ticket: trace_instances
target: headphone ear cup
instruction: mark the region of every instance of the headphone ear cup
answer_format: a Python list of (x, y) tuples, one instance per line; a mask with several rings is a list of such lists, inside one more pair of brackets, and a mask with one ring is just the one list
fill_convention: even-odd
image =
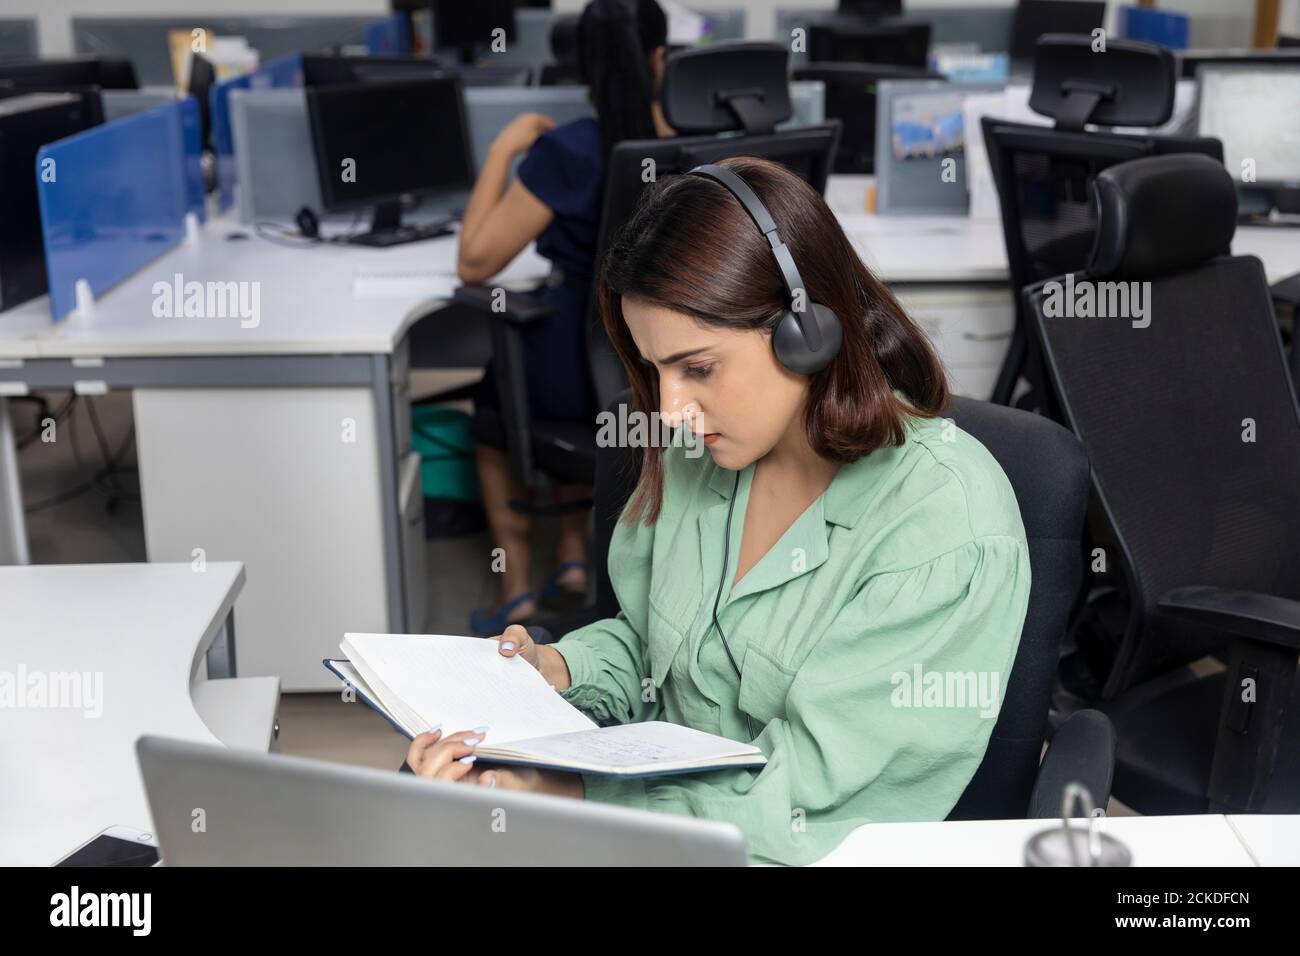
[(839, 352), (842, 342), (842, 328), (837, 316), (831, 309), (818, 303), (810, 303), (803, 316), (805, 324), (815, 324), (821, 334), (821, 348), (814, 351), (809, 348), (797, 317), (788, 309), (781, 314), (773, 330), (772, 341), (777, 358), (784, 367), (797, 374), (812, 375), (829, 366)]

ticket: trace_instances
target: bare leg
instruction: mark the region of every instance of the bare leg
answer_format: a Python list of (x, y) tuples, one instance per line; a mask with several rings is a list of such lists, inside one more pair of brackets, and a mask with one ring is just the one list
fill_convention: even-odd
[[(531, 501), (531, 493), (516, 482), (511, 475), (507, 457), (502, 450), (479, 443), (476, 447), (476, 458), (484, 504), (494, 545), (505, 553), (493, 556), (493, 569), (499, 569), (498, 603), (491, 610), (496, 610), (508, 601), (532, 589), (529, 543), (530, 517), (509, 507), (509, 500)], [(510, 622), (522, 621), (537, 612), (536, 601), (526, 601), (517, 606), (508, 617)]]
[[(557, 566), (567, 561), (587, 561), (587, 529), (589, 513), (585, 510), (560, 514), (555, 551), (555, 561)], [(591, 498), (593, 488), (582, 485), (557, 485), (554, 490), (554, 498), (557, 504), (565, 504)], [(587, 574), (581, 567), (570, 567), (559, 575), (558, 582), (566, 591), (585, 592), (587, 585)]]

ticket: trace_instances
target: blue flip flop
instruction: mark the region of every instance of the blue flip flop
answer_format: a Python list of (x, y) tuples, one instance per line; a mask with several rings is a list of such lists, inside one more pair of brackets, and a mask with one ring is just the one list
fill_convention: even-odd
[(583, 605), (586, 600), (586, 589), (580, 592), (564, 588), (559, 582), (560, 576), (568, 569), (577, 567), (583, 569), (590, 583), (591, 567), (585, 560), (576, 559), (564, 562), (557, 566), (554, 573), (542, 591), (541, 598), (542, 604), (548, 607), (559, 607), (565, 610), (572, 610)]
[(495, 636), (501, 634), (509, 624), (509, 615), (519, 605), (531, 600), (536, 600), (533, 591), (523, 593), (507, 602), (494, 614), (488, 614), (486, 608), (477, 608), (472, 611), (470, 617), (470, 626), (473, 632), (485, 636)]

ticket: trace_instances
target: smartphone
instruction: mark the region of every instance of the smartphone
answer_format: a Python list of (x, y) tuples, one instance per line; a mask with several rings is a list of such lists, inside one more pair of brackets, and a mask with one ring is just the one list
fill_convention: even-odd
[(53, 865), (57, 867), (151, 867), (160, 863), (160, 855), (156, 839), (152, 834), (121, 826), (111, 826), (84, 843)]

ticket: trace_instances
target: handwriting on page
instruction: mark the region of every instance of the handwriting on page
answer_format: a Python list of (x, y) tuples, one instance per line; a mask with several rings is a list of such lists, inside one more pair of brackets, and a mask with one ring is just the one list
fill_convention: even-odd
[(543, 739), (537, 738), (528, 741), (526, 752), (535, 757), (602, 765), (615, 769), (635, 766), (709, 760), (750, 748), (684, 727), (660, 722), (610, 726), (596, 731), (561, 734)]

